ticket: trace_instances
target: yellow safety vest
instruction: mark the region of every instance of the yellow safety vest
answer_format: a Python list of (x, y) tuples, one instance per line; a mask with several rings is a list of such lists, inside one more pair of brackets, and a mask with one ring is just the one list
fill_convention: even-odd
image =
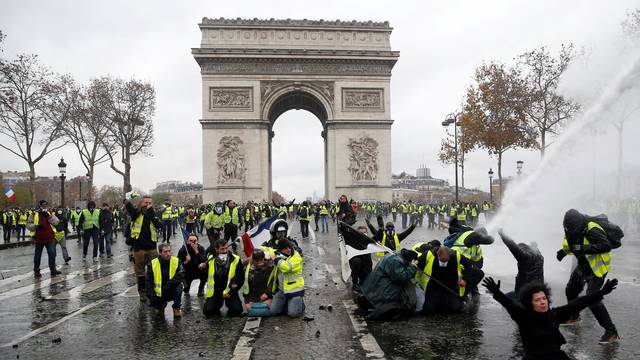
[[(397, 233), (394, 233), (393, 240), (394, 240), (395, 248), (396, 251), (400, 249), (400, 242)], [(387, 235), (386, 230), (383, 234), (383, 236), (381, 244), (384, 246), (386, 246)], [(385, 254), (385, 252), (378, 252), (377, 255), (379, 258), (384, 256)]]
[(98, 209), (94, 209), (93, 213), (88, 210), (89, 209), (84, 209), (82, 212), (84, 220), (83, 225), (83, 230), (86, 230), (91, 228), (94, 226), (99, 229), (99, 218), (100, 210)]
[[(584, 254), (594, 274), (599, 278), (604, 276), (610, 271), (611, 267), (611, 252), (595, 254)], [(600, 225), (595, 222), (589, 222), (587, 226), (587, 232), (594, 228), (598, 228), (604, 232), (604, 229)], [(563, 242), (563, 250), (569, 255), (574, 255), (570, 250), (566, 237), (565, 235)], [(589, 245), (590, 243), (585, 235), (583, 238), (583, 245)]]
[[(427, 254), (427, 260), (423, 272), (416, 272), (416, 278), (418, 282), (418, 286), (425, 292), (428, 284), (431, 278), (433, 267), (434, 262), (436, 257), (430, 250)], [(460, 262), (461, 258), (461, 253), (457, 251), (454, 251), (456, 255), (457, 265), (457, 270), (458, 280), (462, 280), (462, 273), (463, 267)], [(458, 293), (460, 297), (463, 297), (465, 293), (465, 286), (458, 286)]]
[(479, 245), (474, 245), (469, 248), (464, 245), (464, 240), (474, 231), (466, 231), (461, 234), (455, 241), (452, 247), (458, 248), (453, 250), (459, 250), (462, 254), (464, 256), (472, 261), (478, 261), (482, 260), (482, 251)]
[(28, 219), (28, 215), (25, 213), (19, 215), (18, 225), (26, 225), (27, 219)]
[(230, 210), (227, 206), (225, 209), (225, 222), (226, 224), (231, 223), (235, 225), (239, 225), (239, 221), (238, 208), (234, 207), (230, 215)]
[(162, 214), (162, 220), (168, 220), (172, 218), (172, 207), (170, 206), (165, 208)]
[(223, 227), (225, 222), (224, 217), (224, 215), (220, 215), (216, 214), (212, 211), (206, 215), (205, 220), (205, 227), (209, 229), (214, 228), (221, 228)]
[[(281, 260), (277, 263), (278, 279), (278, 285), (285, 294), (294, 293), (304, 290), (304, 284), (302, 258), (297, 251), (293, 250), (293, 254), (285, 259)], [(274, 293), (276, 290), (276, 284), (274, 281), (273, 288)]]
[[(136, 239), (138, 239), (140, 235), (142, 228), (143, 223), (144, 215), (140, 214), (136, 220), (132, 222), (131, 223), (130, 227), (131, 233), (131, 238)], [(150, 227), (151, 239), (153, 242), (157, 242), (157, 233), (152, 223), (150, 221), (149, 225)]]
[[(206, 287), (206, 298), (210, 298), (214, 296), (215, 282), (215, 257), (211, 254), (208, 259), (208, 277)], [(229, 294), (230, 290), (230, 282), (235, 276), (237, 266), (240, 261), (240, 257), (234, 254), (230, 253), (228, 254), (233, 256), (233, 260), (230, 266), (226, 287), (224, 291), (223, 290), (223, 295)]]
[(327, 207), (324, 205), (320, 205), (319, 208), (319, 215), (328, 215), (329, 213)]
[[(153, 274), (154, 282), (154, 290), (157, 296), (160, 297), (162, 296), (162, 275), (160, 262), (158, 258), (156, 258), (151, 261), (151, 265)], [(178, 267), (179, 263), (179, 258), (172, 256), (170, 260), (169, 277), (169, 281), (174, 277)]]

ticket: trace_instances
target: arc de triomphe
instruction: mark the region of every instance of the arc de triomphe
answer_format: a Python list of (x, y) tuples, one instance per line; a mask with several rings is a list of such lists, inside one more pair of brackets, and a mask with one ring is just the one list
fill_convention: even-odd
[[(391, 151), (390, 84), (391, 72), (400, 54), (391, 50), (389, 38), (392, 30), (388, 23), (344, 21), (214, 19), (204, 18), (199, 26), (202, 33), (201, 47), (192, 49), (192, 54), (201, 67), (203, 103), (201, 123), (203, 131), (203, 199), (205, 203), (226, 199), (263, 201), (270, 201), (272, 188), (271, 159), (271, 144), (273, 124), (281, 114), (291, 109), (304, 109), (314, 114), (322, 123), (325, 148), (325, 197), (334, 201), (342, 193), (359, 200), (374, 199), (391, 201)], [(302, 132), (299, 136), (318, 136)], [(305, 154), (290, 154), (297, 157)]]

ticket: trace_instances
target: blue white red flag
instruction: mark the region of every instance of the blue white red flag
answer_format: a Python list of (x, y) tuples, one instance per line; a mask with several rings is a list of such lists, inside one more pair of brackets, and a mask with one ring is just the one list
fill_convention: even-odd
[(251, 256), (254, 249), (259, 247), (266, 241), (270, 239), (270, 234), (269, 230), (272, 223), (279, 218), (277, 214), (270, 218), (246, 232), (242, 234), (241, 239), (242, 237), (244, 251), (246, 256), (249, 257)]
[(4, 193), (5, 195), (9, 200), (11, 202), (12, 202), (16, 200), (16, 195), (12, 188), (8, 187), (4, 189)]

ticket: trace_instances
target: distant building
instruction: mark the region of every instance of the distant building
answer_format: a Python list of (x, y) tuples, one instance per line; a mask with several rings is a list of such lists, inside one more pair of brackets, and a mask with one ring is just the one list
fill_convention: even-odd
[(21, 182), (29, 181), (30, 176), (28, 171), (18, 172), (20, 171), (13, 171), (1, 172), (0, 170), (0, 183), (6, 186), (11, 186)]
[[(404, 172), (399, 175), (392, 175), (392, 200), (398, 202), (411, 200), (415, 202), (429, 203), (452, 202), (455, 197), (455, 187), (449, 185), (449, 181), (431, 177), (430, 169), (425, 166), (422, 166), (416, 170), (416, 176), (411, 175)], [(459, 187), (459, 199), (462, 201), (476, 201), (489, 199), (487, 194), (477, 189), (468, 189)]]
[(197, 205), (202, 203), (202, 199), (203, 187), (202, 183), (185, 182), (174, 180), (173, 180), (156, 183), (156, 187), (151, 192), (153, 194), (168, 193), (172, 202)]

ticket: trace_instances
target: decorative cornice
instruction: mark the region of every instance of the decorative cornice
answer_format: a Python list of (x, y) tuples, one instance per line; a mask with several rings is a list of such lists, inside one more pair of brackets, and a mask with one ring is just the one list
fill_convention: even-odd
[(363, 28), (374, 28), (386, 30), (392, 30), (388, 21), (381, 22), (352, 20), (352, 21), (331, 20), (287, 19), (260, 19), (256, 18), (250, 19), (237, 18), (233, 19), (221, 18), (210, 18), (204, 17), (200, 25), (203, 26), (211, 25), (216, 26), (244, 26), (292, 27), (316, 27)]

